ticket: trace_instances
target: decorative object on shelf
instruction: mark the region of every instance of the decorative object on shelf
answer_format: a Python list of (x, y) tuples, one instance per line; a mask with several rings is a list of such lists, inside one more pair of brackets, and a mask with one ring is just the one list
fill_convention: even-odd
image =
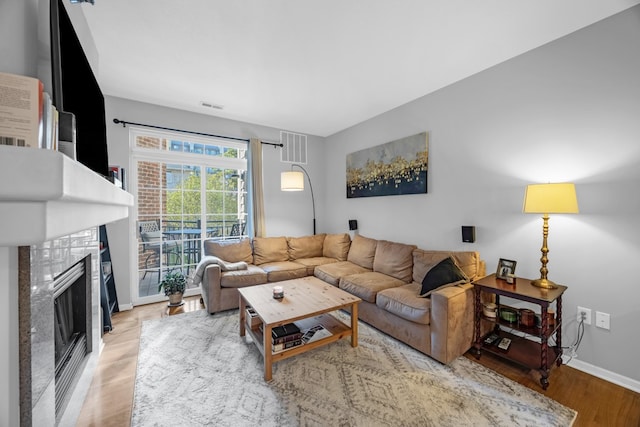
[(496, 313), (497, 307), (495, 303), (491, 302), (488, 302), (483, 304), (483, 313), (486, 317), (490, 318), (494, 318), (496, 317)]
[(348, 154), (346, 160), (346, 188), (347, 198), (352, 198), (427, 193), (428, 147), (428, 135), (426, 131), (421, 133)]
[(504, 280), (513, 279), (508, 283), (512, 283), (515, 274), (515, 270), (517, 262), (513, 260), (509, 260), (500, 258), (498, 264), (496, 275), (496, 278)]
[(517, 315), (516, 313), (513, 309), (509, 308), (501, 308), (500, 311), (500, 317), (504, 320), (510, 323), (516, 323), (517, 319)]
[(552, 309), (548, 309), (547, 312), (548, 323), (549, 327), (554, 327), (555, 325), (555, 311)]
[(548, 259), (547, 255), (549, 251), (547, 244), (548, 230), (548, 221), (550, 213), (573, 213), (577, 214), (579, 212), (575, 186), (573, 183), (551, 183), (547, 184), (532, 184), (527, 186), (525, 193), (523, 209), (524, 213), (543, 213), (543, 241), (541, 250), (542, 254), (541, 261), (542, 265), (540, 271), (541, 275), (540, 279), (532, 280), (530, 284), (542, 288), (553, 289), (557, 287), (553, 281), (547, 279), (548, 271), (547, 267)]
[(164, 290), (165, 296), (169, 296), (169, 306), (178, 306), (183, 304), (182, 298), (185, 290), (187, 281), (185, 275), (179, 270), (177, 271), (173, 271), (166, 274), (159, 284), (158, 291)]
[[(304, 175), (306, 175), (309, 185), (312, 199), (313, 219), (313, 234), (316, 235), (316, 224), (315, 201), (311, 180), (309, 175), (305, 169), (300, 165), (292, 163), (290, 171), (281, 172), (281, 191), (304, 191)], [(300, 168), (302, 172), (293, 170), (294, 166)]]
[(523, 326), (527, 327), (531, 327), (535, 326), (536, 322), (535, 314), (533, 310), (529, 309), (520, 309), (520, 324)]

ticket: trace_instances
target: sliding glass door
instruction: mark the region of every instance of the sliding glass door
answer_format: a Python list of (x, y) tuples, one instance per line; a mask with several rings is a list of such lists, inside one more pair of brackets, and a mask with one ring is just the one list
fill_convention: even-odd
[[(137, 271), (136, 302), (149, 302), (159, 300), (164, 297), (158, 290), (158, 282), (167, 272), (179, 270), (189, 277), (193, 275), (202, 255), (202, 243), (205, 238), (220, 239), (238, 238), (246, 235), (247, 208), (246, 197), (246, 144), (203, 138), (184, 140), (186, 136), (136, 130), (132, 132), (134, 168), (132, 180), (135, 184), (136, 204), (136, 222), (137, 244), (135, 252)], [(187, 295), (199, 293), (199, 288), (189, 281)]]

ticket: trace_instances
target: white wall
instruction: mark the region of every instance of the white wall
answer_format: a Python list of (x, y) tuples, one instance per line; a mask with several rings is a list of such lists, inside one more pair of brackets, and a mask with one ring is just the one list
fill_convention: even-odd
[[(279, 142), (280, 130), (268, 127), (209, 116), (113, 97), (106, 96), (106, 111), (109, 159), (110, 164), (121, 165), (130, 171), (129, 128), (114, 124), (112, 119), (117, 118), (125, 121), (220, 135), (244, 138), (256, 137), (266, 141)], [(281, 235), (298, 236), (312, 234), (312, 215), (311, 196), (307, 187), (303, 193), (280, 192), (280, 172), (290, 169), (290, 165), (280, 161), (280, 149), (267, 145), (263, 145), (263, 169), (265, 201), (266, 229), (268, 237)], [(122, 220), (107, 227), (119, 302), (121, 307), (134, 303), (130, 283), (136, 286), (135, 273), (131, 271), (129, 260), (135, 241), (135, 225), (133, 221)], [(311, 177), (317, 202), (324, 197), (322, 138), (309, 135), (308, 140), (308, 153), (309, 165), (304, 165)], [(318, 213), (318, 228), (322, 227), (323, 217)]]
[[(640, 186), (640, 6), (518, 57), (327, 138), (324, 215), (326, 232), (344, 231), (348, 218), (358, 219), (361, 235), (410, 243), (424, 248), (477, 250), (487, 262), (488, 273), (494, 271), (499, 257), (516, 260), (518, 276), (539, 278), (542, 219), (521, 213), (526, 183), (575, 181), (581, 211), (579, 215), (553, 215), (550, 220), (548, 277), (569, 287), (564, 297), (565, 345), (576, 339), (576, 306), (582, 306), (611, 314), (611, 331), (588, 326), (578, 355), (581, 360), (632, 379), (640, 380), (640, 364), (636, 363), (640, 347), (636, 325), (640, 323), (640, 289), (635, 282), (635, 264), (640, 258), (640, 201), (638, 190)], [(345, 199), (345, 156), (349, 153), (427, 130), (429, 134), (428, 194), (352, 199)], [(462, 243), (460, 225), (476, 225), (477, 239), (475, 244)]]

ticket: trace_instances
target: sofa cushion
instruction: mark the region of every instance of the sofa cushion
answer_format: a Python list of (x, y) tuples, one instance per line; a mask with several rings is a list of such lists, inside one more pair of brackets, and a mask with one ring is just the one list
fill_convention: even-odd
[(343, 261), (347, 260), (347, 256), (350, 248), (351, 240), (348, 233), (344, 233), (340, 234), (327, 234), (324, 241), (323, 248), (323, 257), (334, 258), (339, 261)]
[(413, 253), (413, 282), (421, 283), (428, 271), (432, 269), (437, 264), (451, 255), (455, 262), (471, 280), (477, 279), (481, 273), (481, 260), (478, 252), (472, 251), (434, 251), (430, 250), (416, 249)]
[(250, 239), (230, 240), (221, 240), (207, 239), (204, 243), (204, 254), (214, 256), (228, 262), (238, 262), (243, 261), (253, 265), (253, 255)]
[(267, 273), (262, 269), (254, 265), (248, 265), (246, 270), (223, 271), (220, 276), (220, 286), (226, 288), (238, 288), (267, 283)]
[(381, 240), (377, 242), (373, 264), (373, 270), (393, 277), (407, 283), (412, 282), (413, 252), (417, 247), (414, 245), (409, 245)]
[(297, 259), (292, 262), (298, 263), (306, 267), (308, 276), (313, 276), (317, 266), (328, 264), (337, 262), (335, 258), (321, 257), (314, 257), (310, 258)]
[(259, 265), (267, 274), (267, 282), (276, 282), (286, 280), (301, 278), (307, 276), (307, 268), (304, 266), (298, 263), (290, 261), (284, 261), (280, 262), (272, 262)]
[(253, 264), (258, 265), (273, 262), (282, 262), (289, 261), (288, 246), (286, 237), (268, 237), (264, 238), (260, 237), (255, 237), (253, 240)]
[(428, 297), (433, 291), (446, 286), (450, 286), (470, 281), (464, 273), (456, 264), (452, 257), (449, 256), (428, 271), (423, 280), (420, 292), (420, 297)]
[(377, 240), (365, 237), (359, 235), (355, 235), (350, 247), (347, 258), (347, 260), (369, 270), (373, 270), (373, 266), (376, 248), (377, 244)]
[(305, 258), (319, 257), (323, 256), (323, 245), (325, 238), (325, 234), (318, 234), (318, 235), (299, 237), (287, 237), (289, 260), (293, 260)]
[(413, 282), (412, 283), (397, 287), (383, 290), (378, 293), (376, 300), (376, 305), (380, 308), (386, 311), (394, 314), (406, 320), (417, 323), (426, 325), (430, 324), (430, 320), (431, 298), (419, 298), (420, 284)]
[(376, 294), (382, 290), (405, 285), (404, 282), (393, 277), (377, 272), (368, 272), (346, 276), (340, 279), (339, 287), (349, 293), (359, 297), (363, 300), (372, 303), (376, 303)]
[(317, 266), (314, 271), (314, 276), (326, 282), (335, 286), (338, 286), (341, 278), (349, 275), (368, 272), (370, 270), (348, 261), (340, 261), (332, 263)]

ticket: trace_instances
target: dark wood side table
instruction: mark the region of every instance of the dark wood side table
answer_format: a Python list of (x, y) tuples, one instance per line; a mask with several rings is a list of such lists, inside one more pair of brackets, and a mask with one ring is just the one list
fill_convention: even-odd
[[(540, 383), (543, 389), (547, 389), (549, 382), (550, 365), (555, 362), (559, 367), (562, 363), (561, 329), (562, 323), (562, 295), (567, 290), (567, 286), (557, 285), (557, 289), (541, 289), (530, 284), (531, 280), (519, 277), (514, 279), (514, 283), (510, 284), (492, 274), (473, 282), (475, 294), (475, 342), (476, 358), (480, 359), (481, 351), (486, 351), (529, 368), (536, 369), (541, 373)], [(506, 297), (535, 304), (540, 306), (539, 319), (531, 326), (527, 326), (520, 321), (519, 310), (500, 303), (500, 296)], [(483, 312), (483, 306), (481, 299), (481, 292), (494, 294), (497, 308), (496, 317), (486, 316)], [(484, 342), (491, 333), (495, 333), (501, 338), (511, 338), (511, 343), (506, 351), (497, 347), (500, 340), (492, 343)], [(494, 324), (493, 330), (484, 336), (481, 335), (481, 322), (490, 322)], [(516, 313), (515, 320), (507, 320), (501, 316), (502, 310)], [(555, 302), (556, 306), (556, 317), (549, 318), (549, 306)], [(555, 345), (550, 347), (547, 340), (555, 334)], [(518, 336), (504, 329), (523, 332), (525, 336)], [(504, 315), (508, 318), (513, 316)]]

